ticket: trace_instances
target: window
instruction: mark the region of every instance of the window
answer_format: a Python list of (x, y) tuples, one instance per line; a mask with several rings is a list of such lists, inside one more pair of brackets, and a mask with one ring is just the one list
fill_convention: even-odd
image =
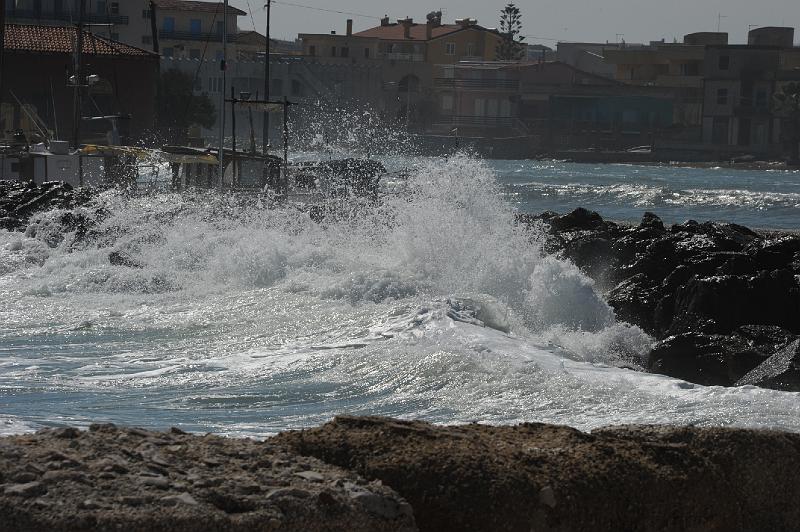
[(337, 53), (337, 50), (335, 46), (332, 46), (331, 49), (331, 57), (336, 57)]
[(309, 48), (308, 55), (314, 57), (312, 56), (316, 56), (316, 46), (314, 45), (310, 45)]
[(202, 29), (201, 20), (199, 19), (191, 19), (190, 22), (190, 31), (191, 33), (196, 35), (201, 33), (201, 27)]
[(728, 89), (726, 88), (721, 88), (717, 89), (717, 104), (720, 105), (727, 105), (728, 101)]
[(171, 47), (166, 47), (162, 49), (162, 54), (164, 57), (171, 58), (174, 56), (174, 49)]
[(370, 57), (370, 50), (369, 48), (365, 48), (364, 51), (364, 58), (369, 59)]
[(96, 5), (96, 13), (100, 15), (105, 15), (107, 12), (107, 2), (104, 0), (97, 0)]
[(485, 100), (481, 98), (476, 98), (474, 102), (474, 115), (480, 117), (485, 116)]
[(146, 9), (142, 11), (142, 18), (145, 19), (149, 20), (152, 16), (152, 11), (148, 9)]
[(341, 57), (345, 58), (349, 57), (349, 48), (347, 47), (342, 47), (341, 50)]
[(445, 51), (446, 55), (450, 55), (451, 56), (455, 55), (456, 51), (456, 44), (453, 42), (449, 42), (445, 44)]
[(468, 43), (466, 46), (466, 56), (471, 56), (469, 57), (475, 56), (475, 44), (473, 43)]
[(719, 70), (728, 70), (730, 65), (730, 57), (726, 55), (724, 55), (719, 57), (719, 63), (718, 61)]
[(174, 32), (175, 30), (175, 18), (173, 17), (165, 17), (163, 20), (163, 31), (166, 32)]
[(222, 50), (217, 50), (215, 53), (215, 60), (219, 62), (223, 61), (224, 57), (224, 54)]
[(283, 96), (283, 79), (272, 79), (271, 84), (270, 91), (272, 96)]
[(301, 83), (297, 80), (292, 80), (291, 85), (292, 91), (291, 91), (293, 96), (302, 96), (303, 90)]
[(757, 89), (755, 97), (755, 107), (763, 109), (767, 107), (767, 91), (764, 89)]
[(199, 60), (201, 57), (201, 50), (199, 49), (191, 49), (190, 52), (190, 58), (193, 59)]
[(443, 112), (444, 111), (452, 111), (453, 109), (453, 96), (449, 94), (443, 94), (442, 97), (441, 104)]
[(223, 21), (217, 21), (216, 24), (216, 31), (217, 35), (223, 35), (225, 27)]
[(112, 2), (110, 6), (110, 13), (113, 15), (119, 15), (120, 12), (119, 7), (119, 2)]

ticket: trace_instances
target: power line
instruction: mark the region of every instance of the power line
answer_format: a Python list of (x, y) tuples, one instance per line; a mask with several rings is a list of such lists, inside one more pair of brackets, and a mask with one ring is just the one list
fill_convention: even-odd
[(348, 15), (356, 17), (367, 18), (372, 19), (379, 20), (383, 17), (359, 13), (349, 12), (322, 8), (301, 4), (276, 0), (273, 0), (272, 4), (278, 4), (282, 5), (302, 8), (316, 11), (339, 14)]

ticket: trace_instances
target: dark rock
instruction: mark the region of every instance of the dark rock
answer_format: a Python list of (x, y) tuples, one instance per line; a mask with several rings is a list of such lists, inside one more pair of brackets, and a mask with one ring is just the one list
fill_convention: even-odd
[(141, 268), (144, 266), (142, 264), (129, 256), (126, 252), (119, 250), (109, 253), (108, 257), (110, 265), (118, 266), (122, 266), (132, 268)]
[(557, 231), (576, 230), (587, 230), (598, 229), (603, 227), (604, 222), (601, 216), (596, 212), (588, 210), (584, 208), (578, 208), (568, 214), (561, 216), (557, 216), (549, 220), (550, 225)]
[(653, 332), (655, 323), (655, 310), (658, 303), (661, 298), (658, 285), (643, 273), (639, 273), (621, 282), (608, 294), (607, 301), (614, 310), (618, 319), (633, 324), (637, 325), (647, 332)]
[(793, 391), (800, 391), (800, 338), (777, 352), (739, 380), (735, 385), (753, 385), (780, 390)]
[[(780, 270), (771, 272), (765, 271), (754, 277), (738, 276), (717, 276), (705, 278), (693, 278), (684, 286), (678, 289), (675, 295), (674, 317), (681, 316), (689, 320), (700, 319), (711, 319), (718, 324), (717, 332), (726, 333), (740, 326), (749, 324), (774, 325), (785, 328), (793, 333), (800, 333), (800, 322), (797, 318), (800, 314), (800, 285), (789, 270)], [(686, 331), (672, 326), (667, 333), (674, 334)]]
[(655, 345), (649, 355), (648, 367), (650, 371), (704, 385), (732, 386), (743, 376), (766, 360), (769, 356), (740, 337), (733, 336), (700, 334), (692, 332), (669, 337)]
[(645, 212), (643, 216), (642, 220), (640, 224), (640, 228), (645, 228), (654, 229), (660, 232), (664, 232), (665, 228), (662, 220), (655, 214), (651, 212)]

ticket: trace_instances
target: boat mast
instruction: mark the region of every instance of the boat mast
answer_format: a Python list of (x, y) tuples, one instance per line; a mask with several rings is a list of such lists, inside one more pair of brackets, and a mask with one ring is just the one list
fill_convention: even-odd
[(225, 114), (226, 77), (227, 63), (227, 22), (228, 0), (224, 0), (223, 5), (223, 24), (222, 41), (223, 57), (220, 66), (222, 73), (222, 86), (220, 94), (220, 111), (221, 115), (220, 119), (219, 138), (219, 188), (223, 188), (224, 184), (224, 148)]
[[(265, 61), (264, 100), (270, 101), (270, 39), (271, 5), (271, 0), (267, 0), (266, 7), (266, 38)], [(263, 128), (262, 151), (265, 156), (267, 155), (268, 147), (269, 125), (269, 111), (265, 106), (263, 121)]]

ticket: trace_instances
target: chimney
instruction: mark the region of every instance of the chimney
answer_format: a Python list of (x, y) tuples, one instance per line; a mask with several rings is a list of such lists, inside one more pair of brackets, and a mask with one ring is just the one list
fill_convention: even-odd
[(352, 36), (353, 32), (353, 20), (351, 19), (347, 19), (346, 34), (348, 36)]
[(407, 19), (398, 20), (398, 23), (402, 24), (404, 31), (404, 39), (410, 39), (411, 35), (411, 30), (413, 23), (413, 19), (409, 17), (405, 18)]
[(434, 24), (433, 22), (429, 20), (426, 25), (426, 40), (430, 41), (432, 38)]
[(381, 26), (384, 27), (389, 26), (390, 20), (388, 16), (388, 15), (381, 19)]

